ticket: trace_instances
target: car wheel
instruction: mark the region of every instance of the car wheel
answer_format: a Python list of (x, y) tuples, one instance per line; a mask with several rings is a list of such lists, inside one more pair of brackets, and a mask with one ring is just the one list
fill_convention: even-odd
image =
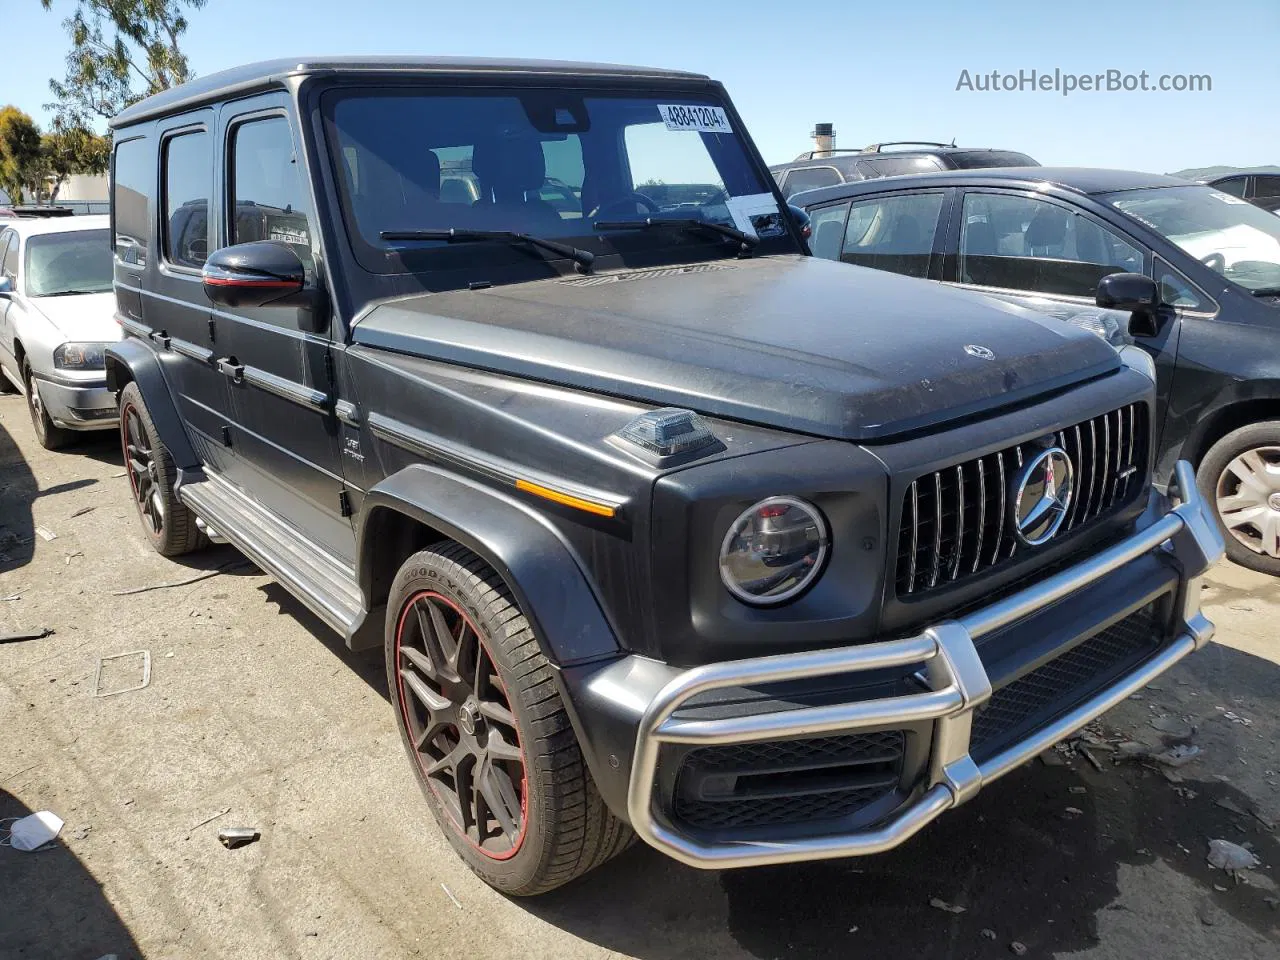
[(1198, 473), (1198, 482), (1202, 493), (1213, 506), (1225, 539), (1227, 556), (1234, 562), (1257, 571), (1280, 576), (1280, 420), (1248, 425), (1229, 433), (1212, 446), (1201, 462)]
[(24, 369), (24, 379), (26, 386), (28, 409), (36, 436), (42, 447), (47, 450), (58, 450), (69, 444), (73, 438), (73, 432), (56, 426), (49, 417), (41, 398), (38, 381), (28, 363)]
[(207, 537), (197, 528), (195, 515), (177, 498), (174, 489), (176, 470), (172, 458), (160, 438), (136, 384), (130, 382), (120, 393), (119, 416), (124, 463), (144, 532), (157, 552), (170, 558), (207, 546)]
[(482, 880), (507, 895), (525, 896), (543, 893), (581, 876), (627, 847), (635, 834), (609, 812), (590, 778), (550, 668), (528, 623), (499, 576), (473, 552), (452, 542), (413, 554), (399, 570), (389, 596), (386, 629), (386, 661), (389, 685), (397, 704), (397, 725), (430, 809), (457, 852)]
[(18, 388), (1, 367), (0, 369), (0, 395), (10, 394), (18, 392)]

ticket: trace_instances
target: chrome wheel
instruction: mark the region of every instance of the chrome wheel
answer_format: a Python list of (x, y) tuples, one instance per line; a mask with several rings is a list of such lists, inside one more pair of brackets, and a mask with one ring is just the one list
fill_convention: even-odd
[(1247, 450), (1229, 462), (1218, 478), (1215, 491), (1216, 507), (1224, 525), (1235, 539), (1254, 553), (1280, 559), (1280, 446), (1267, 445)]
[(524, 762), (512, 709), (490, 653), (475, 623), (453, 601), (431, 590), (412, 595), (400, 614), (395, 640), (398, 699), (415, 756), (427, 782), (454, 828), (480, 853), (495, 860), (509, 859), (518, 851), (525, 835), (527, 786)]

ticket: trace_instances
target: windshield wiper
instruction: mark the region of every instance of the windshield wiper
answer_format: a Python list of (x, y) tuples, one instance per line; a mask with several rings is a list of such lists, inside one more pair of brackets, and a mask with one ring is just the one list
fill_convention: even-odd
[(1280, 286), (1270, 286), (1268, 287), (1255, 288), (1250, 291), (1254, 297), (1259, 297), (1280, 296)]
[(595, 225), (595, 230), (640, 230), (663, 226), (668, 226), (686, 230), (699, 229), (717, 234), (723, 238), (740, 244), (742, 252), (748, 252), (759, 242), (757, 237), (727, 225), (693, 218), (648, 218), (641, 220), (598, 221)]
[(474, 242), (493, 240), (503, 240), (512, 243), (526, 244), (555, 253), (574, 260), (583, 270), (590, 270), (596, 256), (588, 251), (565, 244), (520, 232), (500, 230), (479, 230), (451, 228), (442, 229), (399, 231), (381, 231), (380, 238), (387, 241), (418, 241), (441, 240), (451, 243)]
[(74, 295), (88, 295), (107, 291), (99, 291), (79, 289), (67, 289), (55, 291), (50, 293), (37, 295), (44, 297), (54, 297)]

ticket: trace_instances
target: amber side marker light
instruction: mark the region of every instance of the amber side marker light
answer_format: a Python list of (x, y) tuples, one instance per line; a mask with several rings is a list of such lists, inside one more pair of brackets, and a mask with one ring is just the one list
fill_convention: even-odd
[(615, 507), (574, 496), (521, 479), (517, 479), (515, 484), (517, 489), (552, 501), (570, 507), (599, 516), (611, 518), (615, 516), (617, 511)]

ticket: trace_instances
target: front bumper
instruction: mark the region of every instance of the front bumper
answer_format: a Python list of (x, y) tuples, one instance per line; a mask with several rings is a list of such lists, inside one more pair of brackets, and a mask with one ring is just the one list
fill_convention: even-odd
[(47, 413), (56, 426), (72, 430), (96, 430), (113, 428), (119, 419), (114, 394), (106, 388), (105, 372), (101, 379), (80, 381), (56, 380), (37, 376), (39, 383), (40, 399)]
[[(642, 705), (636, 703), (653, 664), (633, 662), (590, 683), (595, 697), (610, 697), (640, 712), (625, 802), (630, 824), (647, 843), (690, 866), (719, 869), (880, 853), (904, 842), (945, 811), (973, 797), (983, 787), (1074, 732), (1208, 642), (1215, 628), (1200, 612), (1199, 577), (1223, 555), (1223, 540), (1196, 488), (1191, 466), (1181, 461), (1175, 474), (1178, 504), (1152, 524), (1083, 561), (999, 601), (952, 620), (937, 623), (913, 637), (840, 648), (710, 664), (678, 673)], [(686, 827), (671, 815), (662, 784), (671, 780), (670, 772), (660, 769), (663, 750), (784, 741), (913, 726), (931, 731), (921, 781), (909, 797), (873, 824), (814, 833), (785, 828), (708, 833)], [(993, 681), (975, 643), (1102, 584), (1102, 579), (1129, 566), (1129, 576), (1153, 554), (1163, 554), (1172, 569), (1172, 631), (1153, 654), (1043, 724), (975, 759), (974, 715), (992, 697)], [(681, 708), (710, 692), (860, 675), (919, 666), (919, 692), (710, 718)]]

